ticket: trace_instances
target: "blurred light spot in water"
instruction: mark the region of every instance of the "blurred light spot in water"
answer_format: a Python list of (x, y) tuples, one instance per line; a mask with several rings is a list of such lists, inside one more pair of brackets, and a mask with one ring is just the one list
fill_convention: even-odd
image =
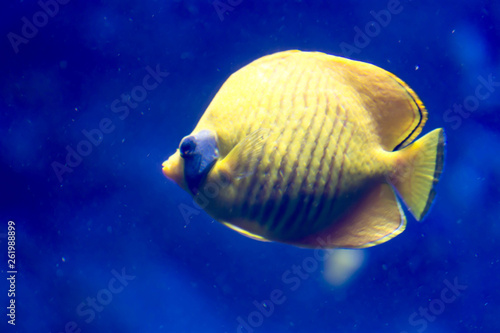
[(450, 38), (452, 39), (453, 43), (451, 47), (456, 57), (456, 61), (466, 70), (470, 80), (474, 80), (483, 67), (488, 61), (488, 51), (486, 45), (486, 41), (483, 34), (479, 33), (475, 27), (466, 25), (457, 28)]
[(337, 287), (342, 285), (349, 281), (353, 276), (361, 267), (365, 258), (364, 250), (337, 249), (330, 252), (330, 255), (325, 262), (325, 269), (324, 276), (326, 281), (332, 285)]
[(469, 64), (473, 64), (484, 61), (486, 54), (485, 43), (483, 35), (478, 33), (478, 32), (474, 27), (465, 26), (454, 35), (457, 39), (457, 45), (460, 51), (459, 55), (463, 61)]

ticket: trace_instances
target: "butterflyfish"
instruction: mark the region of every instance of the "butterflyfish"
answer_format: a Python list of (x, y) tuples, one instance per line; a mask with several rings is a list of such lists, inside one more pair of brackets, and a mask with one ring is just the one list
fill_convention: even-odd
[(443, 128), (434, 130), (414, 142), (427, 120), (427, 111), (416, 93), (398, 77), (374, 65), (322, 53), (292, 50), (268, 55), (254, 61), (232, 74), (222, 86), (191, 133), (182, 139), (176, 152), (163, 163), (163, 173), (191, 195), (211, 217), (246, 236), (263, 241), (274, 241), (310, 248), (363, 248), (386, 242), (405, 230), (406, 218), (401, 203), (420, 221), (428, 211), (435, 196), (435, 188), (443, 168), (445, 137)]

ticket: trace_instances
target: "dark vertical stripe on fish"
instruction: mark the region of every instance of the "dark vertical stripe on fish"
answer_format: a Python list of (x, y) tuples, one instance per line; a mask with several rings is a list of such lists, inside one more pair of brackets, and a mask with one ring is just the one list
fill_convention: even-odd
[[(241, 216), (246, 217), (249, 215), (251, 206), (251, 198), (257, 196), (258, 192), (254, 192), (257, 191), (257, 187), (259, 187), (259, 192), (264, 184), (260, 184), (259, 180), (261, 178), (258, 172), (253, 172), (251, 179), (248, 183), (247, 188), (242, 191), (242, 196)], [(261, 162), (266, 151), (266, 149), (262, 149), (260, 154), (253, 167), (257, 169)], [(277, 70), (281, 70), (280, 66), (276, 66), (276, 67), (272, 75), (280, 74)], [(271, 107), (273, 99), (269, 97), (268, 104), (268, 109)], [(270, 166), (269, 164), (265, 172), (268, 173), (270, 170)], [(293, 70), (290, 70), (289, 76), (293, 75)], [(252, 204), (258, 204), (256, 201)]]
[[(254, 173), (250, 182), (249, 183), (249, 187), (245, 198), (243, 202), (242, 212), (242, 216), (246, 216), (250, 219), (255, 219), (259, 212), (259, 208), (263, 206), (263, 202), (259, 202), (258, 199), (261, 194), (265, 194), (264, 187), (265, 189), (266, 185), (270, 186), (272, 184), (266, 184), (271, 181), (269, 177), (261, 177), (262, 175), (256, 172)], [(264, 169), (264, 174), (269, 174), (274, 163), (275, 158), (275, 154), (273, 154), (265, 170)], [(288, 72), (288, 73), (286, 82), (287, 86), (282, 88), (286, 91), (288, 85), (291, 82), (290, 78), (294, 76), (295, 71), (295, 67)], [(281, 94), (280, 105), (280, 110), (283, 106), (283, 99), (285, 94)], [(286, 123), (288, 122), (291, 116), (291, 111), (287, 117)], [(261, 155), (256, 165), (259, 165), (262, 159)], [(272, 97), (269, 101), (269, 106), (273, 105), (272, 104)], [(249, 200), (253, 198), (255, 199), (252, 206), (251, 204), (251, 200)], [(257, 221), (261, 224), (264, 224), (264, 221)], [(276, 113), (275, 117), (279, 117), (279, 113)], [(263, 149), (262, 152), (267, 152), (267, 149)], [(265, 183), (263, 179), (263, 178), (265, 178)]]
[[(316, 174), (313, 186), (313, 190), (316, 195), (320, 197), (320, 200), (325, 195), (326, 181), (322, 189), (319, 188), (319, 182), (322, 177), (324, 164), (325, 164), (325, 157), (327, 152), (328, 144), (329, 140), (327, 139), (325, 144), (323, 148), (323, 152), (319, 162), (319, 167)], [(311, 207), (315, 200), (315, 196), (309, 202), (306, 208), (306, 220), (314, 223), (313, 217), (315, 216), (319, 206), (317, 206), (311, 209)], [(328, 100), (326, 100), (325, 111), (324, 119), (322, 118), (321, 126), (315, 141), (315, 146), (318, 147), (318, 143), (322, 133), (323, 133), (324, 127), (327, 121), (328, 109)], [(332, 121), (332, 127), (330, 130), (328, 138), (332, 136), (335, 123)]]
[[(302, 212), (306, 204), (312, 200), (314, 196), (314, 189), (312, 193), (307, 192), (307, 187), (310, 168), (317, 148), (321, 132), (321, 129), (315, 133), (313, 149), (305, 156), (303, 161), (302, 155), (306, 144), (310, 139), (310, 135), (318, 118), (318, 108), (319, 102), (318, 100), (313, 111), (313, 116), (306, 130), (304, 139), (303, 139), (299, 156), (294, 165), (295, 170), (298, 166), (299, 162), (305, 162), (306, 166), (305, 171), (302, 175), (302, 180), (298, 190), (296, 204), (291, 214), (287, 220), (282, 222), (283, 226), (278, 226), (277, 230), (281, 230), (285, 234), (293, 234), (296, 229), (299, 225), (303, 224), (304, 220)], [(308, 89), (304, 95), (306, 108), (307, 106), (307, 96)], [(309, 87), (310, 80), (308, 80), (307, 87)], [(296, 180), (295, 178), (292, 181), (293, 184)]]
[[(309, 173), (309, 169), (306, 169), (306, 173), (302, 174), (303, 180), (298, 190), (297, 194), (293, 193), (294, 185), (297, 181), (297, 176), (299, 164), (302, 162), (303, 157), (302, 155), (304, 151), (308, 137), (307, 133), (309, 133), (313, 122), (311, 122), (308, 127), (305, 137), (302, 140), (300, 148), (296, 159), (292, 167), (292, 171), (290, 176), (287, 182), (287, 194), (291, 197), (297, 195), (296, 200), (291, 200), (295, 205), (294, 211), (302, 205), (301, 200), (304, 200), (305, 196), (300, 197), (300, 190)], [(276, 219), (276, 231), (282, 231), (286, 233), (288, 229), (291, 225), (295, 223), (297, 216), (296, 214), (287, 214), (289, 208), (288, 205), (290, 202), (284, 206), (280, 206), (279, 211), (284, 212), (279, 222)], [(312, 160), (311, 156), (308, 156), (307, 164), (310, 165), (311, 160)], [(302, 123), (303, 119), (302, 117), (298, 123)], [(277, 213), (277, 218), (279, 215)]]
[[(266, 224), (268, 226), (268, 230), (275, 230), (279, 223), (283, 218), (286, 214), (286, 210), (292, 195), (291, 190), (293, 190), (293, 183), (287, 180), (286, 188), (283, 194), (283, 198), (286, 197), (289, 199), (285, 201), (283, 200), (277, 202), (278, 206), (277, 212), (274, 216), (270, 216)], [(278, 170), (278, 176), (283, 175), (288, 162), (288, 158), (290, 154), (290, 149), (296, 137), (292, 136), (291, 140), (287, 146)], [(300, 80), (303, 76), (304, 69), (297, 78), (299, 78), (295, 83), (293, 90), (292, 96), (296, 96)], [(294, 179), (296, 175), (296, 166), (292, 171), (289, 179)], [(291, 117), (294, 112), (289, 112), (287, 122), (283, 128), (288, 128), (287, 124)], [(295, 109), (294, 103), (295, 101), (292, 97), (291, 102), (291, 110)], [(299, 155), (295, 161), (295, 166), (298, 161), (300, 156), (300, 151)], [(283, 176), (281, 178), (280, 186), (283, 186)], [(301, 118), (305, 116), (305, 112), (302, 112)], [(301, 124), (300, 120), (297, 124)]]
[[(326, 214), (325, 217), (329, 219), (332, 212), (333, 212), (338, 196), (340, 190), (340, 186), (339, 182), (342, 177), (343, 168), (345, 157), (346, 147), (343, 148), (342, 154), (342, 158), (340, 162), (339, 172), (336, 180), (335, 187), (335, 192), (329, 203), (329, 205), (325, 207)], [(339, 142), (341, 142), (342, 135), (345, 129), (348, 120), (347, 113), (344, 112), (345, 116), (339, 135), (337, 139), (337, 146), (335, 152), (335, 156), (337, 156), (338, 150), (340, 146)], [(351, 131), (349, 138), (345, 142), (351, 141), (352, 132)], [(345, 145), (348, 146), (348, 144)]]
[(341, 115), (339, 111), (342, 107), (340, 105), (336, 105), (336, 111), (335, 120), (329, 137), (333, 136), (333, 131), (337, 125), (337, 122), (341, 116), (345, 117), (341, 128), (338, 136), (336, 140), (328, 140), (335, 143), (335, 151), (330, 161), (326, 161), (328, 164), (328, 176), (327, 181), (325, 185), (325, 189), (324, 194), (319, 203), (315, 214), (311, 220), (314, 224), (311, 228), (316, 229), (321, 221), (320, 220), (321, 215), (326, 210), (324, 209), (328, 207), (329, 201), (333, 198), (329, 196), (334, 194), (334, 191), (332, 187), (336, 184), (332, 184), (333, 172), (332, 172), (335, 168), (335, 164), (337, 157), (337, 151), (339, 147), (339, 139), (342, 135), (347, 119), (347, 114)]
[(348, 139), (346, 140), (344, 149), (342, 153), (342, 159), (341, 163), (337, 180), (337, 185), (334, 197), (332, 201), (332, 204), (329, 209), (328, 214), (329, 216), (333, 211), (335, 202), (337, 199), (342, 185), (341, 182), (342, 181), (344, 164), (346, 156), (346, 152), (349, 146), (355, 130), (355, 126), (353, 128)]

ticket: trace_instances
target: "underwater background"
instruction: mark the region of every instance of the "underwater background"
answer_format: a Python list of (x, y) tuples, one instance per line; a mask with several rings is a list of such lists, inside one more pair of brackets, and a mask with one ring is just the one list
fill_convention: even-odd
[[(0, 332), (500, 332), (500, 153), (500, 1), (257, 1), (253, 0), (115, 1), (40, 0), (3, 2), (0, 17), (0, 296)], [(215, 221), (195, 205), (189, 195), (163, 176), (160, 164), (177, 149), (180, 139), (190, 133), (223, 82), (235, 71), (261, 56), (288, 49), (315, 50), (372, 63), (397, 75), (414, 89), (430, 112), (423, 134), (443, 126), (447, 136), (445, 167), (433, 206), (423, 223), (408, 215), (407, 231), (385, 244), (362, 250), (332, 252), (298, 248), (278, 243), (262, 243), (242, 236)], [(8, 296), (12, 283), (7, 262), (9, 220), (15, 222), (15, 296)], [(15, 326), (9, 323), (9, 302), (15, 298)], [(181, 207), (190, 207), (190, 216), (183, 215)]]

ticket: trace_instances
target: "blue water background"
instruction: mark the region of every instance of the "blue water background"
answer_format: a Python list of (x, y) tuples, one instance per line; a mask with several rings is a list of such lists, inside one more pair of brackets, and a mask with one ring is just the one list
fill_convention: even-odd
[[(34, 0), (3, 3), (0, 18), (0, 300), (0, 332), (238, 332), (238, 316), (248, 321), (259, 304), (267, 304), (273, 290), (280, 289), (287, 300), (274, 306), (270, 316), (254, 315), (253, 325), (239, 331), (282, 332), (500, 332), (500, 222), (500, 182), (499, 126), (500, 84), (480, 88), (483, 81), (500, 82), (500, 1), (403, 1), (384, 27), (375, 21), (373, 14), (389, 8), (391, 1), (220, 1), (231, 8), (220, 16), (212, 1), (84, 1), (70, 0), (15, 52), (7, 34), (22, 35), (23, 16), (30, 21), (41, 8)], [(424, 132), (444, 126), (448, 138), (446, 164), (433, 209), (422, 224), (410, 217), (406, 232), (387, 243), (364, 251), (365, 263), (347, 284), (336, 288), (325, 280), (323, 262), (316, 260), (317, 268), (297, 282), (287, 283), (282, 275), (314, 257), (315, 252), (275, 243), (262, 243), (240, 236), (199, 211), (187, 222), (178, 208), (182, 204), (195, 208), (188, 194), (161, 175), (161, 162), (176, 150), (180, 139), (191, 131), (221, 85), (231, 73), (263, 55), (289, 49), (316, 50), (373, 63), (399, 76), (417, 92), (430, 112)], [(8, 220), (16, 221), (17, 233), (16, 326), (7, 325), (6, 236)], [(68, 147), (75, 150), (85, 137), (82, 130), (93, 131), (106, 117), (113, 127), (78, 165), (58, 178), (52, 166), (55, 161), (64, 165)], [(129, 96), (134, 88), (142, 85), (148, 67), (170, 73), (124, 117), (111, 111), (114, 100)], [(93, 316), (77, 311), (79, 306), (98, 296), (107, 303)], [(440, 302), (447, 282), (467, 286), (449, 303)], [(438, 315), (426, 318), (413, 314), (431, 306)], [(357, 29), (373, 35), (362, 43), (355, 39)], [(130, 278), (120, 285), (113, 278), (124, 271)], [(357, 46), (356, 51), (344, 53), (346, 45)], [(455, 103), (463, 111), (453, 112)]]

